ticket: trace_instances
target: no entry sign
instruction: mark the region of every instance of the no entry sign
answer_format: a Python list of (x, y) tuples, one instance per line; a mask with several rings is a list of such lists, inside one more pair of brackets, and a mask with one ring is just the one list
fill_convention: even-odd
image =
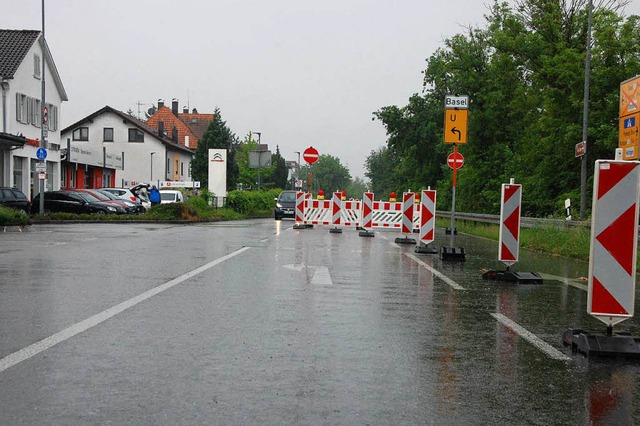
[(449, 167), (455, 170), (461, 168), (464, 164), (464, 157), (459, 152), (455, 152), (450, 154), (447, 158), (447, 163)]
[(308, 147), (303, 153), (303, 158), (308, 164), (312, 164), (316, 162), (317, 161), (319, 157), (319, 153), (315, 148), (311, 147)]

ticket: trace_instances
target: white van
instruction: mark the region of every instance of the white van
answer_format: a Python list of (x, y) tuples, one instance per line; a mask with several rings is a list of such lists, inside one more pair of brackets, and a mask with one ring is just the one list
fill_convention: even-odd
[(161, 190), (160, 192), (161, 200), (161, 204), (172, 203), (183, 202), (184, 200), (183, 195), (180, 191), (174, 190)]

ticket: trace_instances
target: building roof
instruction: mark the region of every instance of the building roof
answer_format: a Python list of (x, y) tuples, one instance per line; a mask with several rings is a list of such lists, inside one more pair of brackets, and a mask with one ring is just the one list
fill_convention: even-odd
[(171, 138), (172, 133), (172, 128), (175, 126), (178, 132), (178, 142), (182, 145), (186, 145), (185, 136), (189, 136), (189, 147), (196, 146), (199, 139), (182, 120), (174, 115), (170, 108), (163, 106), (158, 109), (154, 115), (147, 120), (146, 124), (150, 127), (155, 128), (157, 132), (159, 123), (162, 122), (164, 130), (169, 138)]
[(122, 118), (125, 123), (130, 123), (144, 132), (153, 136), (162, 142), (165, 146), (191, 154), (195, 151), (173, 141), (167, 136), (158, 134), (158, 130), (149, 126), (144, 122), (123, 112), (117, 110), (107, 105), (99, 110), (71, 125), (61, 130), (61, 134), (68, 133), (83, 124), (91, 121), (96, 117), (105, 113), (112, 113)]
[(39, 40), (46, 59), (46, 63), (49, 69), (52, 74), (57, 88), (63, 101), (68, 101), (67, 95), (47, 44), (44, 38), (40, 37), (41, 32), (36, 30), (14, 30), (0, 29), (0, 78), (7, 79), (13, 79), (19, 67), (24, 60), (27, 54), (35, 42)]
[(214, 114), (183, 113), (179, 113), (178, 115), (181, 120), (186, 124), (196, 137), (198, 142), (202, 138), (205, 132), (209, 125), (214, 119)]

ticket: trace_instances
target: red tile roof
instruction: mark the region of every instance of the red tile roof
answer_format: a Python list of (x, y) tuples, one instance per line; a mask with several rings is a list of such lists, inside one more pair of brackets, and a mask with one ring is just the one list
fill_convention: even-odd
[(151, 117), (146, 122), (147, 126), (151, 127), (157, 130), (160, 122), (163, 122), (163, 129), (169, 139), (172, 139), (172, 130), (175, 125), (178, 132), (178, 143), (186, 147), (186, 136), (189, 136), (189, 148), (195, 148), (199, 139), (181, 119), (175, 116), (169, 107), (163, 106)]

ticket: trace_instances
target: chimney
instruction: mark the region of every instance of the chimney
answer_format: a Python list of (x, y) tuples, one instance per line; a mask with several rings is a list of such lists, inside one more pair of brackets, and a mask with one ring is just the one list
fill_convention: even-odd
[(184, 106), (183, 109), (183, 114), (188, 114), (189, 112), (188, 106)]
[(174, 126), (172, 129), (172, 141), (176, 142), (177, 144), (178, 140), (178, 131), (176, 127)]
[(185, 146), (189, 148), (190, 148), (190, 138), (187, 134), (185, 137)]
[(192, 113), (194, 114), (198, 114), (198, 112), (196, 108), (193, 108)]
[(158, 124), (158, 135), (163, 136), (164, 134), (164, 123), (163, 121), (159, 121)]
[(172, 111), (173, 113), (177, 118), (178, 114), (178, 99), (174, 98), (172, 101)]
[(164, 105), (164, 100), (162, 99), (158, 99), (158, 109), (162, 108)]

